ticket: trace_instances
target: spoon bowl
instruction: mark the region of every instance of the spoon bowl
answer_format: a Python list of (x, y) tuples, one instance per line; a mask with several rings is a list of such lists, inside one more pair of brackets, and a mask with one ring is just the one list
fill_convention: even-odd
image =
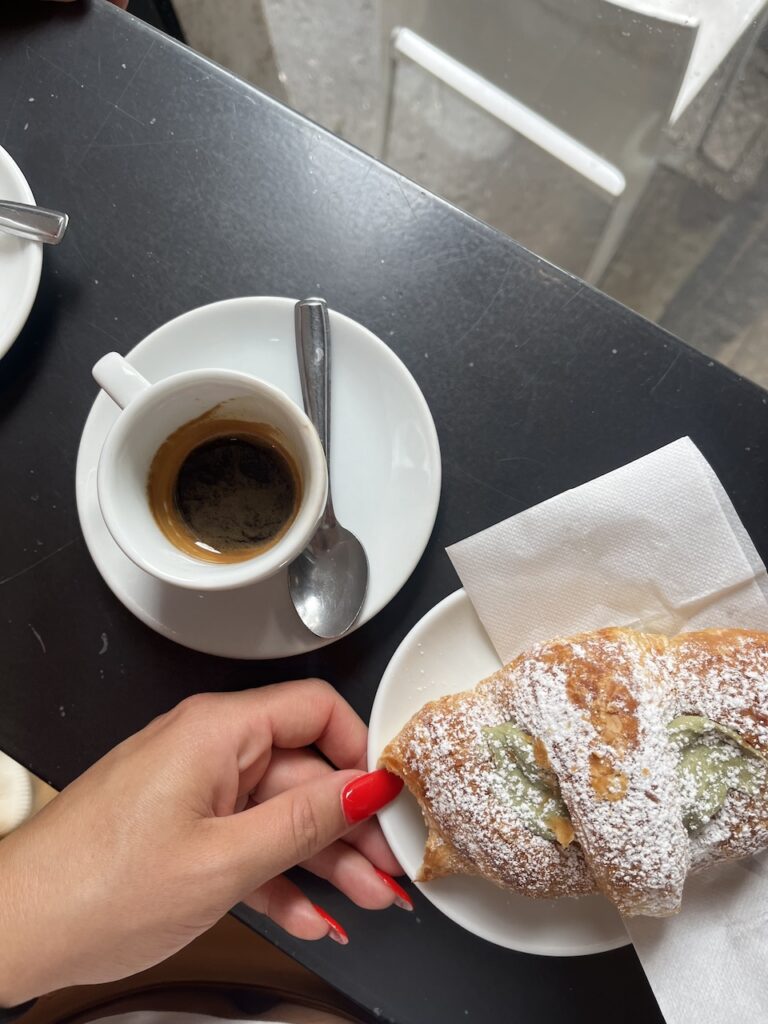
[(293, 602), (301, 619), (310, 630), (320, 637), (328, 639), (340, 636), (348, 630), (361, 611), (367, 590), (368, 562), (364, 547), (353, 533), (336, 523), (332, 526), (321, 526), (308, 546), (289, 568), (289, 586)]

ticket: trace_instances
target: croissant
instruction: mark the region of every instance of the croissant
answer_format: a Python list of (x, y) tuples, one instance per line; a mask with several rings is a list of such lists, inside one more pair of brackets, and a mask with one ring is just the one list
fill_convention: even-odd
[(419, 881), (460, 873), (480, 875), (503, 887), (533, 897), (549, 898), (602, 892), (626, 915), (664, 916), (679, 911), (686, 874), (723, 860), (749, 856), (768, 846), (768, 634), (734, 629), (711, 630), (666, 637), (616, 627), (538, 645), (469, 691), (433, 701), (417, 712), (383, 752), (379, 765), (400, 776), (420, 804), (429, 831)]

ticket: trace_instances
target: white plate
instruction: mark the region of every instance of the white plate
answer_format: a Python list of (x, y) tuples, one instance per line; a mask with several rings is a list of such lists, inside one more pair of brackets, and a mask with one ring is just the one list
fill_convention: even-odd
[[(41, 274), (42, 260), (42, 243), (18, 238), (0, 232), (0, 357), (6, 353), (25, 324), (37, 293)], [(33, 194), (21, 171), (5, 149), (0, 146), (0, 200), (35, 204)]]
[[(362, 625), (388, 603), (412, 573), (431, 535), (439, 501), (441, 472), (437, 434), (426, 401), (410, 373), (390, 349), (365, 327), (331, 310), (332, 362), (332, 438), (331, 474), (335, 508), (341, 522), (357, 534), (366, 549), (370, 566), (369, 589), (357, 626)], [(259, 659), (284, 657), (316, 649), (325, 643), (304, 628), (290, 602), (285, 572), (264, 583), (231, 591), (201, 594), (162, 583), (135, 566), (114, 542), (101, 516), (96, 491), (96, 469), (103, 442), (118, 413), (117, 406), (100, 392), (86, 422), (79, 450), (76, 475), (78, 513), (88, 548), (100, 572), (117, 597), (146, 624), (166, 636), (193, 649), (226, 657)], [(247, 297), (227, 300), (193, 310), (160, 327), (128, 353), (127, 358), (151, 383), (183, 370), (216, 366), (250, 373), (279, 387), (298, 404), (302, 403), (294, 339), (293, 298)]]
[[(483, 879), (455, 876), (417, 885), (427, 898), (449, 918), (472, 933), (501, 946), (539, 955), (568, 956), (598, 953), (628, 944), (629, 938), (617, 911), (601, 896), (589, 896), (578, 899), (536, 900), (502, 890)], [(389, 663), (378, 690), (370, 719), (368, 753), (369, 765), (374, 766), (385, 746), (427, 701), (467, 689), (502, 666), (464, 591), (459, 590), (435, 606), (408, 634)], [(415, 799), (406, 790), (378, 816), (392, 850), (410, 878), (414, 877), (421, 863), (427, 831)]]

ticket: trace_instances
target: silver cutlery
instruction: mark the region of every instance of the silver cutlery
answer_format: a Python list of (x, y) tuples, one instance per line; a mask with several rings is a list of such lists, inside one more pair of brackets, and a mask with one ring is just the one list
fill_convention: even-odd
[(367, 590), (369, 570), (366, 552), (357, 537), (338, 522), (333, 509), (331, 490), (330, 426), (331, 390), (331, 341), (327, 305), (323, 299), (309, 298), (297, 303), (295, 309), (295, 329), (297, 352), (305, 411), (317, 430), (324, 450), (328, 467), (328, 494), (326, 506), (318, 528), (306, 549), (289, 567), (289, 589), (294, 606), (305, 625), (318, 636), (328, 640), (340, 637), (350, 628), (360, 613)]
[(68, 220), (67, 214), (28, 204), (0, 200), (0, 231), (9, 234), (53, 245), (60, 242), (67, 228)]

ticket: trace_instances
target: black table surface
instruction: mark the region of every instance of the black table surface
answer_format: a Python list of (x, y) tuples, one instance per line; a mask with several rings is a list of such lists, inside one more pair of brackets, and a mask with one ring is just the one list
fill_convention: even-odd
[[(121, 739), (193, 691), (236, 689), (309, 674), (328, 677), (364, 717), (368, 715), (381, 674), (399, 642), (424, 613), (458, 586), (445, 546), (687, 433), (713, 464), (763, 557), (768, 553), (768, 396), (649, 323), (102, 0), (90, 5), (6, 4), (0, 18), (0, 140), (23, 169), (39, 203), (70, 212), (70, 232), (60, 248), (46, 251), (39, 295), (28, 325), (0, 366), (0, 633), (2, 640), (0, 747), (60, 788)], [(165, 320), (208, 301), (245, 294), (297, 296), (314, 293), (373, 330), (398, 353), (422, 387), (437, 424), (443, 454), (444, 488), (435, 533), (413, 577), (385, 610), (348, 638), (317, 653), (273, 663), (228, 661), (191, 652), (154, 633), (124, 609), (100, 578), (85, 549), (76, 514), (74, 480), (78, 439), (96, 391), (89, 368), (108, 349), (127, 350)], [(372, 1018), (415, 1024), (503, 1020), (542, 1022), (660, 1021), (660, 1014), (632, 949), (572, 959), (534, 957), (494, 947), (457, 928), (415, 891), (416, 914), (362, 912), (322, 883), (306, 877), (302, 884), (349, 928), (350, 946), (294, 941), (256, 915), (241, 914), (251, 925), (366, 1008)]]

